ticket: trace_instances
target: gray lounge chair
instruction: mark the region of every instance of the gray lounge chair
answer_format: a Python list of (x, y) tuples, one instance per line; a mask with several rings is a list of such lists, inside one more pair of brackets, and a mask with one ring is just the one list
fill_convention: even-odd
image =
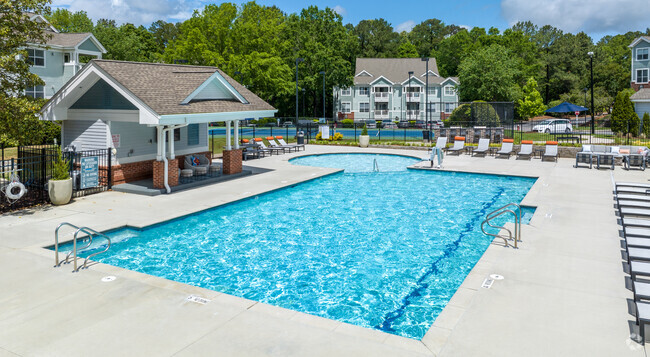
[(597, 169), (601, 169), (601, 165), (606, 168), (611, 168), (613, 171), (615, 168), (615, 154), (606, 153), (604, 154), (599, 154), (597, 160)]
[(618, 207), (628, 207), (641, 208), (650, 209), (650, 201), (636, 200), (630, 200), (619, 199), (617, 202)]
[(533, 142), (529, 140), (522, 140), (520, 150), (517, 154), (517, 159), (526, 159), (530, 160), (533, 153)]
[(650, 228), (650, 220), (645, 219), (633, 218), (625, 218), (625, 216), (622, 220), (624, 227), (637, 227)]
[(513, 148), (514, 140), (512, 139), (504, 139), (501, 146), (500, 150), (496, 152), (496, 158), (500, 158), (505, 156), (505, 157), (509, 159), (509, 158), (514, 152)]
[(641, 208), (635, 207), (619, 206), (619, 212), (621, 216), (621, 217), (626, 218), (629, 216), (648, 218), (650, 218), (650, 209)]
[(481, 138), (478, 143), (478, 147), (472, 151), (472, 155), (470, 156), (474, 156), (478, 154), (481, 155), (486, 156), (487, 152), (488, 152), (489, 148), (490, 139), (485, 138)]
[(544, 159), (548, 159), (552, 158), (556, 163), (559, 156), (558, 149), (558, 143), (555, 141), (547, 141), (545, 147), (545, 151), (542, 157), (542, 162)]
[(303, 144), (287, 144), (284, 140), (282, 136), (275, 136), (275, 138), (278, 142), (281, 145), (286, 147), (289, 146), (294, 146), (297, 148), (297, 152), (301, 147), (304, 151), (305, 149), (305, 145)]
[(588, 164), (590, 169), (593, 167), (593, 160), (594, 154), (592, 150), (592, 145), (583, 145), (581, 151), (576, 154), (576, 162), (574, 166), (575, 168), (579, 167), (579, 164)]
[(616, 182), (615, 184), (617, 188), (620, 187), (637, 187), (646, 188), (650, 189), (650, 184), (633, 182)]
[(454, 144), (452, 148), (448, 148), (447, 151), (449, 154), (454, 153), (457, 155), (461, 155), (459, 153), (465, 149), (465, 137), (460, 136), (456, 136), (454, 139)]
[(262, 138), (255, 138), (255, 143), (261, 147), (257, 150), (261, 150), (267, 152), (269, 152), (272, 156), (274, 152), (279, 154), (281, 150), (284, 154), (285, 149), (281, 148), (267, 147)]
[(629, 171), (632, 167), (636, 167), (643, 171), (645, 170), (646, 166), (646, 156), (642, 154), (632, 154), (628, 155), (624, 155), (623, 158), (624, 168)]

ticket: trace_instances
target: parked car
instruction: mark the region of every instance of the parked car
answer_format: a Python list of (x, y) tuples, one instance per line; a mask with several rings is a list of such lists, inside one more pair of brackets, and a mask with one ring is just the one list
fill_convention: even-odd
[[(376, 129), (377, 127), (376, 121), (372, 120), (366, 120), (365, 123), (368, 129)], [(363, 125), (363, 121), (361, 124)]]
[(382, 123), (383, 126), (381, 127), (388, 129), (394, 129), (398, 128), (397, 124), (395, 123), (391, 120), (383, 120)]
[(408, 121), (402, 121), (398, 122), (397, 126), (399, 127), (397, 128), (408, 128), (410, 126)]
[(289, 121), (285, 121), (282, 125), (284, 127), (291, 127), (295, 126), (293, 122)]
[(543, 133), (561, 133), (565, 132), (568, 133), (573, 131), (573, 127), (568, 119), (551, 119), (549, 120), (545, 120), (533, 126), (532, 131)]

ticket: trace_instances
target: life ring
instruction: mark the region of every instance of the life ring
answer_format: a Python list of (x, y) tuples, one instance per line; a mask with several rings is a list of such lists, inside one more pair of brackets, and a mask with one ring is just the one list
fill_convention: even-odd
[[(27, 191), (25, 187), (22, 183), (17, 181), (13, 181), (8, 184), (5, 189), (5, 195), (6, 195), (8, 199), (15, 200), (22, 198)], [(17, 193), (13, 193), (13, 188), (18, 188), (18, 192)]]

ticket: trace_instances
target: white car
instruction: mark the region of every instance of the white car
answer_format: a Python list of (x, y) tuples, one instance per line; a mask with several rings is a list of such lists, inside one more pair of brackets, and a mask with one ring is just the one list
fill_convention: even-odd
[(548, 120), (545, 120), (532, 127), (533, 131), (541, 133), (568, 133), (573, 131), (572, 125), (568, 119), (552, 119)]

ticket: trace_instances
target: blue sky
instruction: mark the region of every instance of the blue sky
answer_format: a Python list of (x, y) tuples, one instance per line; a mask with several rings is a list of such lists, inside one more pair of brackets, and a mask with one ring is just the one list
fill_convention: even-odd
[[(596, 40), (607, 34), (624, 33), (631, 30), (645, 31), (650, 24), (647, 19), (650, 0), (468, 0), (450, 1), (428, 0), (357, 0), (353, 1), (329, 0), (296, 1), (288, 0), (259, 0), (258, 4), (275, 5), (287, 13), (299, 12), (302, 8), (312, 5), (333, 8), (343, 16), (344, 23), (356, 24), (363, 19), (385, 18), (395, 29), (409, 31), (415, 25), (426, 19), (437, 18), (448, 24), (455, 24), (461, 26), (506, 29), (516, 22), (529, 20), (538, 25), (550, 24), (567, 32), (577, 33), (582, 30)], [(201, 9), (205, 4), (221, 2), (197, 0), (53, 0), (53, 6), (67, 8), (73, 11), (85, 10), (93, 20), (107, 17), (115, 20), (119, 23), (128, 22), (147, 26), (152, 22), (159, 19), (176, 22), (184, 20), (190, 17), (194, 9)], [(231, 1), (240, 4), (245, 1)]]

